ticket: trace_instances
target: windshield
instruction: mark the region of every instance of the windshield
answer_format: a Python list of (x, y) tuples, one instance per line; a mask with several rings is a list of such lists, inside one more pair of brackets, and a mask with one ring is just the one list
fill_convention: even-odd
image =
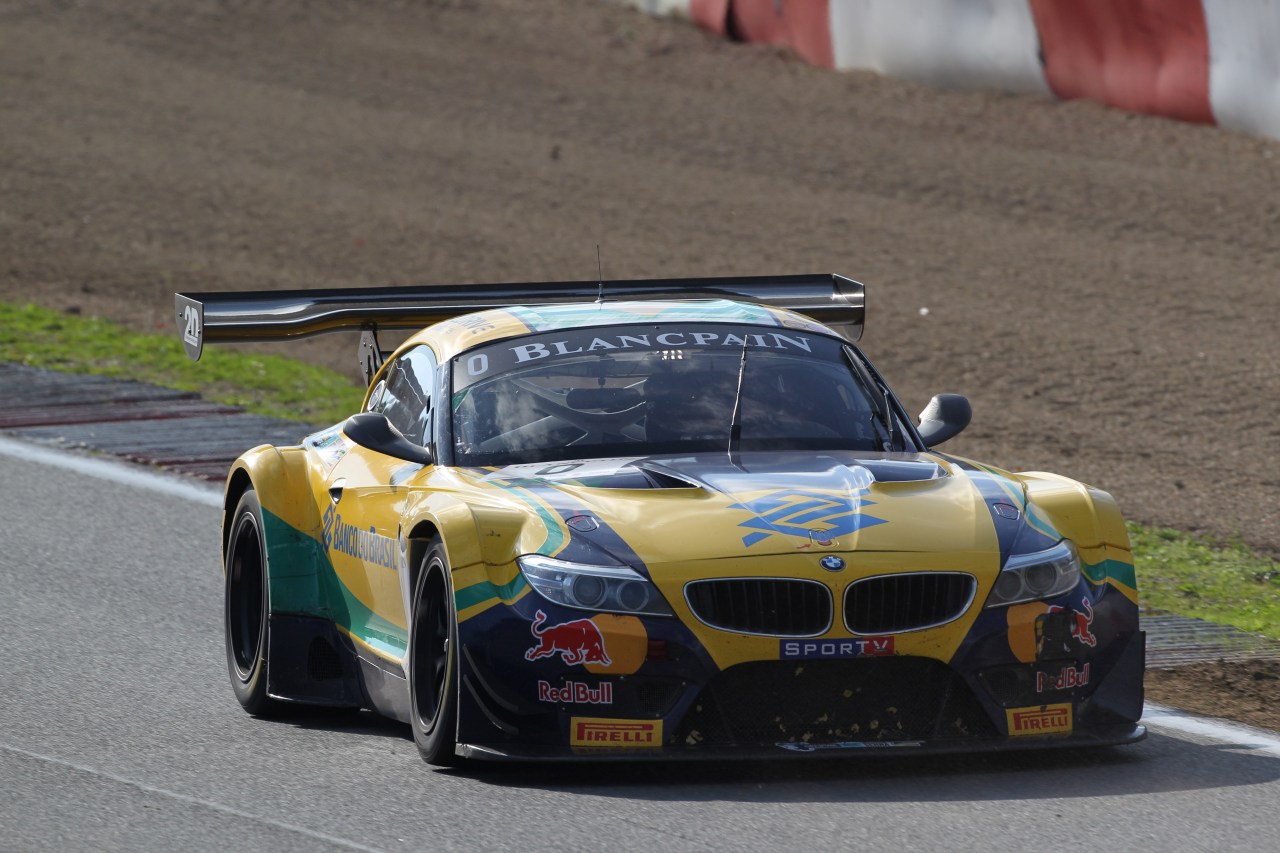
[(455, 464), (466, 466), (503, 465), (537, 461), (728, 450), (740, 384), (738, 450), (827, 449), (884, 450), (883, 399), (871, 397), (851, 370), (841, 341), (797, 330), (737, 325), (652, 324), (558, 331), (508, 340), (465, 352), (454, 360), (452, 409)]

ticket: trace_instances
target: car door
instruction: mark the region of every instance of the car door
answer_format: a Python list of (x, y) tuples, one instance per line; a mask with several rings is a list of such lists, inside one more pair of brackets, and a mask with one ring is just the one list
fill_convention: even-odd
[[(336, 573), (344, 588), (353, 640), (387, 660), (402, 661), (407, 647), (407, 623), (405, 601), (409, 594), (401, 523), (407, 498), (406, 482), (420, 472), (423, 466), (355, 446), (330, 472), (328, 486), (331, 505), (325, 516), (325, 533)], [(391, 360), (370, 397), (367, 410), (384, 414), (395, 428), (416, 444), (428, 445), (432, 439), (432, 404), (437, 378), (437, 361), (428, 346), (418, 346)]]

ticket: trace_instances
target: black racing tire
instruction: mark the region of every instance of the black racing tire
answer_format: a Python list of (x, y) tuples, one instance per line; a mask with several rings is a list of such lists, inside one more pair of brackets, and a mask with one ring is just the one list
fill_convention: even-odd
[(431, 542), (423, 559), (416, 583), (413, 601), (409, 673), (410, 719), (414, 740), (423, 759), (429, 764), (445, 767), (458, 765), (461, 759), (455, 754), (457, 720), (458, 678), (457, 623), (447, 556), (440, 539)]
[(261, 717), (273, 716), (280, 710), (280, 703), (268, 697), (268, 651), (270, 640), (270, 606), (265, 541), (260, 503), (253, 489), (248, 489), (241, 497), (232, 516), (225, 556), (224, 574), (225, 580), (224, 613), (226, 654), (230, 679), (236, 698), (248, 713)]

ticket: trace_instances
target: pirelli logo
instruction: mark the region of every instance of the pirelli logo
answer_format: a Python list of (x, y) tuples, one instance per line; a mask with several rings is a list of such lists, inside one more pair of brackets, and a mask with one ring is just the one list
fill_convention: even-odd
[(662, 746), (662, 721), (644, 721), (574, 717), (571, 720), (571, 746), (587, 746), (621, 748), (657, 748)]
[(1072, 706), (1069, 702), (1035, 707), (1007, 709), (1008, 732), (1010, 736), (1036, 735), (1070, 733), (1073, 729)]

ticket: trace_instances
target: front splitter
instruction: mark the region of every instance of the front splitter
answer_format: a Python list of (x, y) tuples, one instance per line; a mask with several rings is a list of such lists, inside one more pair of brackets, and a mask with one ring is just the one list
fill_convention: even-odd
[(1056, 737), (1026, 737), (1004, 738), (883, 741), (845, 741), (825, 743), (767, 743), (689, 746), (668, 745), (657, 749), (622, 748), (459, 744), (455, 754), (469, 760), (524, 762), (593, 762), (715, 761), (797, 759), (844, 759), (852, 757), (900, 758), (909, 755), (933, 755), (1104, 747), (1131, 744), (1143, 740), (1147, 733), (1146, 726), (1135, 724)]

